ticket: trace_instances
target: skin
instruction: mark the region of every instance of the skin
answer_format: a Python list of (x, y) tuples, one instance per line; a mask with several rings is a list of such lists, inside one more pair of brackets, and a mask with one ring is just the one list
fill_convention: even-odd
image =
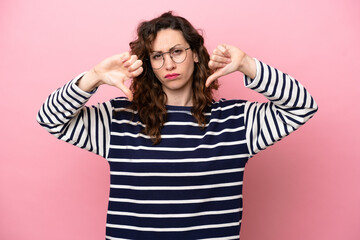
[[(128, 98), (131, 102), (133, 98), (132, 93), (124, 83), (129, 80), (140, 75), (143, 71), (142, 62), (136, 55), (130, 55), (129, 51), (106, 58), (86, 73), (77, 83), (80, 89), (89, 92), (101, 85), (105, 84), (119, 88)], [(183, 63), (177, 64), (171, 60), (169, 54), (164, 55), (165, 61), (163, 67), (153, 71), (162, 84), (164, 91), (167, 95), (167, 100), (166, 104), (178, 106), (192, 106), (192, 101), (191, 86), (194, 63), (198, 60), (196, 55), (190, 50), (188, 50), (186, 59)], [(211, 69), (215, 71), (206, 81), (207, 88), (214, 80), (233, 72), (238, 71), (252, 78), (256, 77), (256, 65), (254, 59), (249, 56), (237, 47), (225, 44), (221, 44), (216, 47), (211, 56), (208, 64)], [(175, 45), (180, 44), (185, 47), (190, 46), (183, 37), (181, 32), (169, 29), (165, 29), (158, 32), (157, 36), (153, 43), (153, 49), (157, 51), (166, 52)], [(171, 80), (164, 78), (169, 73), (176, 73), (180, 74), (178, 78)]]
[[(159, 69), (153, 70), (156, 76), (161, 83), (164, 91), (167, 96), (167, 105), (188, 106), (192, 106), (192, 86), (194, 66), (194, 62), (198, 61), (198, 56), (189, 49), (187, 52), (187, 56), (184, 62), (178, 64), (172, 61), (169, 54), (164, 54), (164, 65)], [(187, 48), (189, 45), (184, 38), (182, 32), (170, 29), (166, 29), (158, 32), (157, 36), (152, 45), (152, 49), (157, 52), (166, 52), (173, 47), (177, 45)], [(178, 78), (172, 79), (167, 79), (165, 76), (168, 74), (172, 74), (174, 73), (179, 74)]]

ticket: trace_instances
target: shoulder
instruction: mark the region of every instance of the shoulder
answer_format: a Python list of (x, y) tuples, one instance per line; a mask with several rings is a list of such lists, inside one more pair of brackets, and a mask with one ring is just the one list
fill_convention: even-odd
[(233, 100), (235, 99), (228, 100), (221, 98), (223, 99), (221, 99), (217, 101), (213, 101), (212, 105), (211, 106), (212, 110), (216, 109), (223, 110), (230, 109), (239, 108), (243, 107), (246, 103), (248, 101), (244, 100)]
[(231, 100), (221, 99), (215, 102), (216, 101), (214, 101), (211, 106), (211, 115), (214, 117), (228, 117), (232, 115), (241, 115), (244, 113), (245, 109), (245, 104), (248, 102), (245, 100)]
[(130, 107), (131, 103), (126, 97), (116, 97), (118, 98), (111, 99), (110, 102), (114, 110), (119, 110), (123, 109), (128, 108)]

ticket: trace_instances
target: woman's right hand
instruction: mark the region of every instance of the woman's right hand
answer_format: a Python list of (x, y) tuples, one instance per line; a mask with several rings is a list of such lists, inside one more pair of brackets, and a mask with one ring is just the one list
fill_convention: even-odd
[(142, 61), (138, 59), (136, 55), (132, 55), (128, 52), (118, 54), (105, 59), (95, 66), (80, 79), (77, 84), (81, 89), (88, 92), (103, 84), (105, 84), (119, 88), (128, 98), (131, 102), (133, 98), (133, 95), (129, 88), (124, 84), (127, 80), (131, 79), (140, 75), (143, 71), (142, 65)]

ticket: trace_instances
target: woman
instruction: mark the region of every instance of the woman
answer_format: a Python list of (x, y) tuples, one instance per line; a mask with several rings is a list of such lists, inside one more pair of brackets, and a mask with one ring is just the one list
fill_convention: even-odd
[[(224, 44), (217, 47), (210, 58), (201, 36), (187, 20), (168, 12), (155, 19), (139, 24), (137, 39), (130, 43), (131, 53), (124, 53), (107, 58), (87, 72), (77, 77), (50, 95), (38, 113), (38, 121), (47, 130), (60, 139), (86, 149), (106, 158), (110, 165), (111, 184), (106, 229), (106, 239), (239, 239), (242, 214), (242, 183), (245, 164), (256, 153), (291, 133), (311, 118), (318, 108), (312, 97), (299, 82), (278, 70), (250, 57), (236, 47)], [(243, 73), (245, 86), (262, 94), (271, 101), (264, 103), (257, 103), (240, 100), (227, 100), (213, 101), (212, 92), (217, 89), (217, 78), (239, 70)], [(120, 88), (127, 97), (117, 98), (90, 108), (83, 106), (99, 86), (104, 84)], [(130, 89), (125, 86), (124, 81), (133, 79)]]

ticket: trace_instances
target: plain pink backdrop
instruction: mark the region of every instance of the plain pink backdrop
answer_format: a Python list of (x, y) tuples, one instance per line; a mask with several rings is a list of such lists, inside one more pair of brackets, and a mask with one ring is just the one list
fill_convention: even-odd
[[(170, 9), (188, 19), (198, 28), (203, 28), (207, 47), (210, 52), (220, 43), (229, 43), (239, 47), (249, 54), (297, 78), (314, 96), (319, 106), (319, 112), (309, 122), (287, 138), (252, 158), (247, 165), (244, 182), (244, 212), (241, 233), (241, 240), (290, 240), (316, 239), (337, 240), (360, 240), (360, 197), (359, 112), (358, 100), (360, 93), (357, 71), (360, 66), (359, 56), (360, 52), (360, 5), (358, 0), (313, 0), (191, 1), (167, 1), (65, 0), (61, 1), (37, 0), (1, 0), (0, 5), (0, 92), (1, 126), (0, 177), (0, 240), (7, 240), (77, 239), (94, 240), (104, 239), (109, 183), (109, 168), (105, 160), (93, 154), (57, 140), (40, 127), (35, 120), (38, 109), (49, 94), (78, 74), (87, 70), (107, 56), (128, 50), (128, 43), (135, 37), (135, 28), (140, 21), (150, 19)], [(219, 92), (218, 97), (264, 101), (263, 97), (243, 87), (241, 74), (235, 73), (221, 79), (222, 87)], [(89, 103), (101, 102), (122, 94), (116, 89), (102, 87)]]

